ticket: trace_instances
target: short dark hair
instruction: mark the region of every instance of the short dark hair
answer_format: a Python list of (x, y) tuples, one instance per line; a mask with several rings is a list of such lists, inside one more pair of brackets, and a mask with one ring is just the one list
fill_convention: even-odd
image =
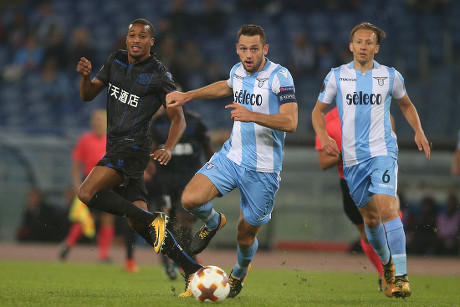
[(350, 34), (350, 42), (354, 41), (353, 40), (353, 37), (356, 31), (362, 29), (369, 30), (373, 31), (376, 35), (377, 39), (377, 44), (381, 44), (379, 43), (386, 37), (386, 33), (381, 29), (374, 25), (368, 22), (362, 22), (354, 27), (351, 31)]
[(148, 26), (150, 29), (151, 38), (152, 37), (154, 37), (154, 28), (152, 24), (147, 20), (143, 18), (138, 18), (134, 20), (129, 24), (130, 26), (134, 24), (140, 24)]
[(239, 30), (237, 36), (237, 38), (238, 42), (241, 35), (250, 36), (254, 36), (259, 35), (263, 45), (267, 44), (266, 43), (266, 36), (264, 31), (262, 27), (257, 25), (249, 24), (244, 24)]

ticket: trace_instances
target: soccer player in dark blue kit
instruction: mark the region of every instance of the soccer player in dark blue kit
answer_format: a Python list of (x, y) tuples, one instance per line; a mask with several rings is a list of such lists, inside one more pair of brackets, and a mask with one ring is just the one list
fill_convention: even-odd
[[(179, 141), (174, 148), (170, 162), (166, 165), (161, 165), (155, 161), (151, 161), (146, 170), (146, 182), (149, 198), (151, 202), (157, 204), (158, 210), (165, 212), (170, 218), (168, 227), (174, 231), (176, 235), (176, 239), (185, 250), (189, 250), (190, 243), (192, 238), (192, 229), (196, 218), (190, 214), (182, 207), (180, 199), (183, 191), (190, 180), (201, 167), (205, 160), (209, 160), (215, 152), (212, 148), (208, 129), (203, 122), (198, 114), (187, 109), (183, 109), (187, 127)], [(152, 121), (150, 127), (150, 131), (153, 143), (152, 147), (152, 151), (163, 148), (168, 138), (171, 123), (165, 111), (161, 108)], [(177, 266), (163, 255), (163, 264), (167, 275), (172, 280), (177, 279)]]
[(152, 141), (149, 132), (149, 122), (161, 105), (165, 106), (165, 95), (177, 89), (168, 70), (149, 52), (154, 43), (154, 29), (151, 23), (144, 19), (137, 19), (130, 23), (126, 40), (127, 50), (119, 50), (112, 53), (106, 60), (103, 66), (91, 81), (90, 75), (92, 66), (90, 61), (83, 57), (79, 62), (76, 69), (81, 75), (80, 94), (83, 101), (91, 101), (107, 86), (107, 139), (106, 154), (96, 165), (79, 188), (77, 195), (87, 206), (120, 216), (126, 216), (131, 227), (153, 247), (156, 253), (166, 254), (183, 268), (187, 278), (202, 266), (189, 257), (177, 243), (172, 233), (167, 226), (168, 218), (165, 214), (158, 212), (152, 213), (148, 211), (146, 190), (143, 175), (151, 156), (161, 165), (168, 164), (174, 147), (179, 140), (186, 126), (182, 109), (168, 109), (167, 113), (171, 123), (168, 138), (163, 148), (150, 154)]

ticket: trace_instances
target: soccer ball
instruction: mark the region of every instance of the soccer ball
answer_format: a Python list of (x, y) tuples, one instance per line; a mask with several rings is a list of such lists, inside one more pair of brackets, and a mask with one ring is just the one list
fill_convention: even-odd
[(190, 283), (191, 290), (196, 299), (201, 302), (211, 302), (218, 303), (224, 300), (228, 295), (230, 290), (230, 286), (227, 274), (220, 268), (216, 266), (207, 266), (198, 270), (194, 275)]

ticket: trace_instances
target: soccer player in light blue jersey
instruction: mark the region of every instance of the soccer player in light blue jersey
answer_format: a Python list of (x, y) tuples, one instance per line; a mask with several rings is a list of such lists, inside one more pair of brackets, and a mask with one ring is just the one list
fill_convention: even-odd
[[(388, 297), (410, 297), (411, 291), (407, 275), (405, 234), (396, 203), (397, 177), (398, 163), (397, 158), (398, 150), (396, 136), (391, 126), (390, 115), (390, 104), (393, 98), (398, 102), (403, 114), (415, 133), (415, 142), (419, 150), (423, 150), (427, 159), (430, 159), (430, 147), (424, 132), (416, 109), (407, 95), (403, 78), (397, 70), (377, 63), (374, 58), (380, 47), (380, 43), (385, 36), (385, 32), (372, 24), (365, 22), (354, 27), (351, 32), (349, 47), (353, 55), (353, 61), (331, 70), (325, 80), (312, 114), (313, 126), (321, 142), (323, 150), (328, 154), (334, 156), (342, 155), (345, 177), (350, 193), (364, 220), (367, 238), (382, 262), (384, 270), (382, 284), (383, 290)], [(324, 115), (330, 104), (335, 100), (341, 121), (342, 145), (339, 149), (336, 142), (327, 134)]]
[(275, 194), (278, 189), (284, 151), (284, 140), (286, 132), (295, 132), (298, 120), (297, 104), (293, 80), (287, 69), (270, 61), (265, 57), (269, 49), (263, 28), (256, 25), (244, 25), (238, 30), (236, 49), (241, 61), (234, 65), (230, 72), (229, 79), (213, 83), (202, 88), (184, 93), (172, 92), (167, 95), (167, 108), (180, 106), (193, 99), (213, 99), (233, 95), (233, 102), (227, 105), (234, 123), (231, 135), (220, 150), (197, 173), (188, 184), (184, 191), (181, 199), (183, 207), (193, 215), (206, 223), (195, 235), (191, 243), (190, 253), (196, 254), (204, 250), (212, 238), (226, 223), (225, 215), (214, 210), (212, 200), (216, 197), (221, 197), (236, 188), (240, 189), (240, 216), (237, 233), (237, 262), (229, 277), (231, 290), (228, 297), (235, 297), (240, 291), (250, 268), (250, 264), (258, 248), (257, 235), (262, 225), (267, 223), (271, 218)]

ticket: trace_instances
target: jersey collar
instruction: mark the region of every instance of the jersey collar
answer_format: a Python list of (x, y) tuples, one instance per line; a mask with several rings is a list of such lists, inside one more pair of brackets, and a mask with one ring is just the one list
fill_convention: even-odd
[[(373, 60), (373, 68), (371, 69), (375, 69), (379, 68), (380, 64), (377, 61)], [(353, 70), (354, 68), (354, 61), (351, 61), (351, 62), (347, 64), (348, 68)]]

